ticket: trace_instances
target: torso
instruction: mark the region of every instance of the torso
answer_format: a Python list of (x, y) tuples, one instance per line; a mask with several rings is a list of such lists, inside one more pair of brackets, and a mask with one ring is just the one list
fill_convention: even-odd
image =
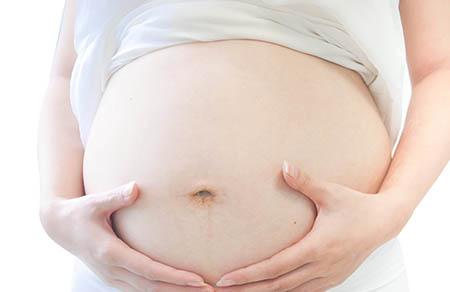
[[(358, 73), (319, 58), (271, 43), (253, 40), (229, 40), (206, 43), (193, 43), (174, 46), (145, 55), (124, 66), (111, 77), (94, 120), (84, 156), (84, 181), (86, 194), (103, 191), (135, 179), (140, 190), (140, 196), (133, 206), (117, 211), (112, 218), (117, 235), (132, 247), (156, 260), (178, 268), (199, 273), (208, 283), (214, 283), (225, 273), (268, 257), (299, 240), (311, 229), (316, 213), (315, 206), (308, 198), (290, 188), (284, 181), (281, 174), (282, 160), (286, 159), (312, 175), (368, 192), (376, 192), (389, 165), (391, 154), (389, 138), (369, 91)], [(212, 195), (203, 192), (196, 196), (196, 191), (208, 190)]]

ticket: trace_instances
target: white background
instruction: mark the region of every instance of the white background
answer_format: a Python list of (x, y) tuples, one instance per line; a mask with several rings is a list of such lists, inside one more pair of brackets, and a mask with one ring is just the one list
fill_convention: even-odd
[[(1, 246), (0, 251), (0, 291), (69, 291), (72, 258), (70, 254), (51, 241), (42, 229), (38, 218), (39, 184), (37, 162), (37, 125), (39, 111), (46, 86), (60, 25), (64, 1), (0, 1), (0, 130), (1, 134), (0, 169), (1, 194), (0, 213)], [(448, 166), (418, 207), (411, 219), (400, 235), (400, 240), (403, 247), (412, 292), (437, 291), (450, 291), (450, 283), (448, 274), (450, 259), (450, 238), (449, 234), (450, 212), (450, 171)]]

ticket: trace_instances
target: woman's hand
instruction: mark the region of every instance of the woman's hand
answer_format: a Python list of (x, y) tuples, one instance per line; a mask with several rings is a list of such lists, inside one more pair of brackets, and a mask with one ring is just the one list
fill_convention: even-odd
[(394, 204), (390, 202), (388, 194), (376, 194), (362, 193), (342, 185), (311, 177), (284, 162), (283, 167), (283, 177), (289, 186), (309, 197), (316, 205), (318, 213), (312, 229), (303, 239), (269, 258), (255, 264), (225, 274), (216, 285), (221, 286), (237, 285), (229, 287), (219, 288), (215, 291), (252, 292), (274, 291), (279, 292), (284, 291), (309, 292), (324, 291), (339, 284), (349, 277), (366, 258), (380, 245), (397, 235), (403, 224)]
[(155, 261), (131, 248), (118, 238), (112, 229), (110, 217), (113, 212), (121, 208), (131, 205), (137, 197), (139, 191), (134, 181), (127, 184), (105, 192), (87, 195), (71, 199), (63, 199), (54, 202), (42, 212), (41, 219), (45, 230), (54, 241), (79, 258), (96, 274), (107, 284), (126, 291), (154, 291), (153, 289), (160, 291), (193, 291), (197, 292), (204, 291), (213, 291), (212, 287), (204, 283), (203, 279), (198, 275), (190, 272), (179, 270)]

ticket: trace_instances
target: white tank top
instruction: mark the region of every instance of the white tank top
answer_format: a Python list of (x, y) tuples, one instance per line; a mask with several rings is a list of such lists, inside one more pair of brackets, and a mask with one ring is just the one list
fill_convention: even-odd
[(324, 0), (141, 0), (77, 0), (74, 45), (78, 56), (73, 69), (70, 87), (71, 106), (79, 125), (81, 142), (86, 146), (91, 126), (104, 90), (111, 75), (117, 70), (137, 57), (162, 48), (184, 43), (230, 39), (254, 39), (268, 41), (319, 57), (358, 72), (371, 92), (388, 133), (393, 148), (398, 137), (402, 120), (402, 98), (404, 93), (403, 82), (407, 69), (403, 33), (399, 11), (399, 0), (387, 1), (359, 0), (336, 1)]

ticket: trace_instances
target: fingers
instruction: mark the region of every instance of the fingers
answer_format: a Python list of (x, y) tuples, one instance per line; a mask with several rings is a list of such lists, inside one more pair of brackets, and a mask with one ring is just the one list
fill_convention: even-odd
[(205, 285), (203, 279), (197, 274), (176, 269), (167, 265), (157, 262), (129, 247), (124, 243), (122, 241), (122, 247), (116, 252), (115, 261), (117, 265), (126, 269), (131, 272), (141, 276), (149, 280), (161, 281), (178, 285), (189, 286), (195, 286), (199, 287)]
[(181, 286), (163, 282), (157, 281), (151, 281), (141, 276), (135, 274), (121, 267), (120, 271), (118, 271), (117, 276), (121, 281), (129, 283), (133, 286), (134, 290), (132, 291), (154, 291), (177, 292), (181, 291), (192, 292), (202, 292), (213, 291), (212, 286), (199, 287), (195, 287)]
[(260, 281), (252, 283), (224, 288), (219, 288), (217, 292), (258, 292), (262, 291), (273, 292), (277, 292), (292, 291), (291, 289), (295, 288), (303, 283), (307, 282), (311, 279), (316, 278), (317, 268), (312, 264), (307, 264), (284, 275), (275, 279)]
[(137, 290), (132, 286), (128, 284), (127, 283), (120, 280), (112, 280), (111, 283), (111, 285), (115, 287), (120, 289), (121, 292), (139, 292), (141, 291)]
[(326, 283), (327, 278), (323, 277), (318, 277), (308, 281), (292, 290), (290, 291), (295, 292), (321, 292), (325, 291), (325, 289), (330, 287), (330, 285), (327, 285), (327, 281)]
[(305, 172), (300, 170), (296, 167), (285, 160), (282, 167), (283, 171), (283, 176), (285, 180), (289, 186), (305, 195), (311, 199), (319, 206), (324, 206), (332, 194), (334, 183), (328, 182), (311, 176)]
[(89, 208), (92, 213), (99, 215), (109, 215), (115, 211), (119, 209), (130, 205), (134, 202), (137, 197), (138, 193), (138, 189), (134, 180), (128, 183), (107, 191), (88, 195), (84, 196), (83, 198), (86, 202), (87, 208)]
[[(170, 287), (175, 289), (168, 291), (180, 291), (180, 286), (183, 286), (183, 291), (188, 288), (198, 288), (189, 291), (214, 291), (206, 289), (198, 289), (201, 288), (207, 288), (212, 289), (212, 287), (206, 284), (199, 275), (190, 272), (179, 270), (155, 261), (144, 255), (129, 247), (118, 238), (112, 238), (101, 244), (97, 244), (90, 261), (95, 265), (101, 264), (97, 269), (104, 279), (114, 279), (118, 278), (122, 281), (130, 284), (139, 291), (155, 291), (150, 289), (142, 290), (145, 287)], [(104, 280), (110, 284), (113, 280)]]
[(267, 259), (257, 263), (224, 275), (215, 285), (222, 287), (232, 285), (236, 285), (276, 278), (279, 276), (287, 273), (311, 262), (314, 260), (316, 253), (316, 242), (307, 235), (302, 240)]

